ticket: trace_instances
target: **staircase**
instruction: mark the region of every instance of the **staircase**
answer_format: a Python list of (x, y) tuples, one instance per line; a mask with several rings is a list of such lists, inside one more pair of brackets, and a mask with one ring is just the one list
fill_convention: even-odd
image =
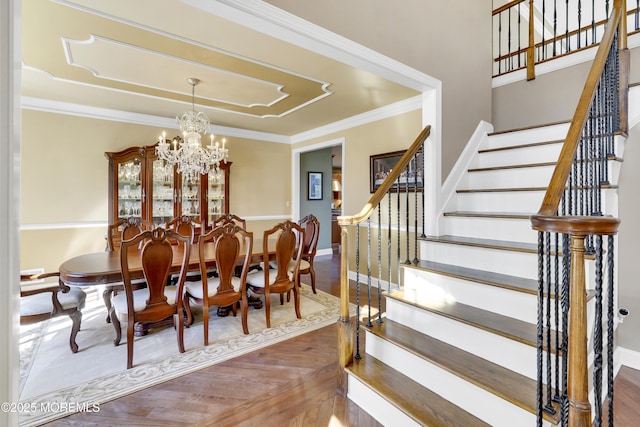
[[(402, 266), (403, 288), (386, 293), (386, 313), (382, 323), (363, 325), (365, 354), (347, 367), (347, 396), (385, 426), (536, 426), (536, 402), (537, 236), (529, 217), (539, 209), (570, 123), (555, 123), (547, 126), (489, 134), (481, 140), (456, 185), (441, 219), (443, 235), (420, 238), (420, 263)], [(608, 161), (612, 179), (604, 191), (605, 214), (617, 216), (617, 179), (622, 159), (613, 158)], [(558, 409), (555, 415), (545, 414), (544, 426), (558, 425), (560, 415)], [(588, 304), (588, 324), (593, 324), (593, 301)], [(622, 155), (623, 139), (616, 137), (618, 157)], [(586, 282), (589, 289), (594, 283), (588, 268)]]

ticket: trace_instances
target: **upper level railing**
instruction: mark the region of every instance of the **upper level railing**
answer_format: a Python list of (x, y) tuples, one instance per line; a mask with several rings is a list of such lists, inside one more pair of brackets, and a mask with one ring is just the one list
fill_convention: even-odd
[[(582, 51), (599, 43), (605, 31), (605, 25), (612, 9), (610, 0), (515, 0), (493, 10), (494, 47), (494, 66), (493, 77), (526, 68), (528, 80), (535, 78), (535, 65), (558, 57)], [(625, 24), (629, 27), (631, 33), (640, 31), (640, 0), (633, 0), (628, 2)]]
[[(373, 321), (382, 322), (381, 307), (371, 307), (371, 297), (373, 292), (377, 292), (377, 302), (381, 301), (381, 292), (399, 286), (401, 264), (418, 263), (418, 236), (424, 236), (424, 205), (425, 201), (423, 188), (424, 144), (430, 133), (430, 126), (426, 126), (392, 169), (359, 213), (352, 216), (338, 216), (338, 223), (341, 228), (341, 265), (340, 278), (341, 294), (339, 344), (339, 363), (342, 370), (352, 362), (353, 358), (360, 358), (360, 319), (369, 325)], [(350, 253), (355, 259), (355, 276), (356, 320), (351, 318), (349, 310), (350, 294), (348, 265)], [(339, 378), (338, 389), (346, 390), (346, 374), (341, 374)], [(367, 295), (367, 304), (361, 304), (361, 294)], [(361, 228), (366, 232), (366, 240), (361, 238)], [(361, 292), (362, 283), (366, 284), (366, 288)], [(372, 226), (372, 217), (375, 222)]]
[[(603, 378), (607, 380), (606, 398), (609, 414), (613, 414), (613, 371), (615, 286), (614, 261), (615, 241), (619, 220), (606, 214), (606, 188), (611, 187), (609, 162), (616, 159), (616, 134), (626, 133), (629, 56), (626, 40), (625, 0), (615, 0), (594, 60), (539, 212), (531, 217), (532, 226), (538, 234), (538, 425), (542, 425), (542, 412), (561, 411), (562, 426), (587, 426), (603, 424)], [(587, 297), (593, 294), (593, 326), (587, 324)], [(592, 372), (593, 404), (589, 400), (589, 372)], [(589, 348), (593, 353), (593, 366), (589, 367)], [(594, 262), (588, 275), (585, 262)], [(607, 247), (603, 249), (603, 236), (608, 236)], [(611, 415), (607, 421), (611, 427), (614, 421)], [(606, 340), (606, 355), (602, 353)]]

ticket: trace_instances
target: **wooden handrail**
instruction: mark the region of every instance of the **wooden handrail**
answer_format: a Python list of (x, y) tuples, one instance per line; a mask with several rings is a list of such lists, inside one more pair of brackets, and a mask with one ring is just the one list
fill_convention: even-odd
[(382, 184), (371, 197), (367, 203), (358, 214), (351, 216), (338, 216), (337, 219), (339, 225), (343, 226), (359, 224), (366, 220), (393, 186), (402, 173), (416, 155), (430, 134), (431, 125), (427, 125), (418, 136), (411, 146), (404, 154)]
[(557, 165), (553, 172), (551, 180), (538, 214), (542, 215), (555, 216), (569, 176), (572, 165), (593, 97), (606, 62), (608, 54), (620, 21), (623, 15), (622, 0), (615, 0), (613, 9), (608, 24), (604, 33), (580, 98), (564, 143), (560, 153)]

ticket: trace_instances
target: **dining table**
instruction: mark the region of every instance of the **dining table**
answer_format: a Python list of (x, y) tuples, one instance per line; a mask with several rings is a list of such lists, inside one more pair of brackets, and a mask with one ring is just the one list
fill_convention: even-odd
[[(119, 250), (84, 254), (66, 260), (59, 266), (60, 278), (66, 285), (81, 287), (85, 286), (106, 285), (122, 282), (121, 261), (121, 255)], [(139, 253), (132, 251), (128, 258), (130, 272), (132, 280), (144, 278), (140, 261)], [(200, 261), (198, 243), (191, 245), (189, 257), (189, 271), (198, 271), (200, 267)], [(253, 244), (250, 263), (258, 263), (263, 261), (263, 239), (254, 239)], [(173, 253), (173, 262), (171, 273), (179, 273), (183, 256), (183, 245), (172, 245)], [(209, 242), (204, 245), (205, 262), (207, 269), (215, 268), (214, 244)], [(270, 259), (275, 256), (275, 248), (276, 242), (270, 239), (268, 250)], [(239, 262), (243, 262), (247, 252), (243, 241), (241, 245)]]
[[(64, 261), (59, 268), (60, 280), (69, 286), (83, 287), (101, 285), (105, 285), (103, 296), (105, 307), (107, 311), (107, 322), (110, 323), (109, 313), (111, 304), (110, 300), (113, 289), (121, 286), (123, 279), (121, 268), (121, 250), (83, 254)], [(128, 255), (129, 271), (132, 280), (145, 279), (140, 260), (140, 251), (131, 250)], [(173, 252), (173, 263), (169, 274), (179, 274), (183, 257), (184, 245), (173, 244), (172, 248)], [(253, 239), (250, 264), (256, 264), (262, 262), (264, 252), (263, 239)], [(191, 244), (190, 249), (188, 271), (200, 271), (199, 244)], [(204, 246), (205, 263), (207, 270), (215, 268), (214, 244), (208, 241)], [(167, 320), (150, 325), (135, 324), (135, 336), (146, 335), (151, 328), (172, 323)], [(267, 251), (270, 260), (275, 258), (276, 239), (269, 239)], [(240, 266), (243, 262), (249, 249), (241, 238), (240, 256), (238, 260)]]

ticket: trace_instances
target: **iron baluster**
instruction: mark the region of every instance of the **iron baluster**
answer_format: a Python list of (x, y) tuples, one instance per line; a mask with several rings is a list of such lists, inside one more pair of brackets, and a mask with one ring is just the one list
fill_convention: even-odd
[(551, 301), (551, 234), (547, 231), (544, 238), (545, 244), (544, 253), (545, 251), (546, 279), (546, 294), (547, 296), (545, 300), (546, 306), (546, 342), (547, 354), (546, 363), (547, 367), (546, 371), (547, 386), (545, 411), (554, 415), (555, 410), (552, 404), (552, 383), (551, 360)]
[(593, 370), (594, 392), (594, 427), (600, 427), (602, 419), (602, 365), (603, 361), (602, 356), (602, 278), (603, 269), (602, 264), (602, 236), (598, 235), (595, 237), (596, 243), (596, 252), (595, 267), (596, 271), (595, 290), (595, 308), (594, 343), (594, 365)]
[(410, 200), (409, 189), (409, 165), (405, 170), (405, 190), (406, 196), (405, 200), (406, 204), (405, 217), (406, 239), (406, 259), (405, 264), (407, 265), (411, 264), (410, 253), (410, 220), (409, 215), (410, 209), (409, 204)]
[(424, 238), (426, 237), (425, 232), (425, 196), (426, 184), (425, 180), (426, 178), (424, 172), (424, 160), (425, 158), (424, 145), (420, 149), (422, 162), (418, 171), (419, 171), (422, 185), (422, 194), (421, 192), (422, 200), (421, 210), (422, 216), (422, 228), (421, 237)]
[(381, 302), (382, 274), (382, 254), (381, 252), (382, 248), (381, 237), (382, 233), (381, 224), (381, 209), (379, 205), (377, 209), (378, 215), (378, 262), (377, 266), (378, 274), (378, 284), (377, 288), (378, 308), (377, 306), (378, 312), (377, 323), (382, 323), (381, 312)]
[(614, 377), (613, 373), (614, 365), (614, 316), (614, 235), (608, 236), (607, 262), (608, 270), (608, 278), (607, 282), (608, 287), (607, 304), (607, 375), (608, 397), (608, 412), (609, 416), (608, 423), (609, 427), (613, 427), (614, 401)]
[(387, 243), (388, 265), (388, 281), (387, 288), (388, 292), (391, 292), (392, 262), (391, 264), (392, 242), (392, 214), (391, 205), (392, 203), (391, 192), (387, 192), (388, 208), (388, 236)]
[(413, 173), (414, 181), (414, 253), (413, 264), (418, 264), (419, 260), (417, 255), (418, 253), (418, 181), (417, 156), (412, 160), (414, 163)]
[(355, 242), (356, 249), (355, 256), (356, 264), (355, 295), (356, 303), (356, 319), (355, 323), (356, 345), (356, 350), (355, 359), (361, 359), (360, 350), (360, 227), (358, 224), (356, 227), (356, 244)]
[(543, 254), (544, 232), (540, 231), (538, 233), (538, 293), (537, 297), (538, 301), (537, 312), (537, 386), (536, 390), (537, 414), (537, 426), (542, 427), (543, 423), (543, 322), (543, 309), (544, 305), (543, 301), (544, 293), (544, 277)]
[(366, 326), (370, 327), (372, 326), (371, 317), (371, 220), (370, 216), (367, 220), (367, 319)]

